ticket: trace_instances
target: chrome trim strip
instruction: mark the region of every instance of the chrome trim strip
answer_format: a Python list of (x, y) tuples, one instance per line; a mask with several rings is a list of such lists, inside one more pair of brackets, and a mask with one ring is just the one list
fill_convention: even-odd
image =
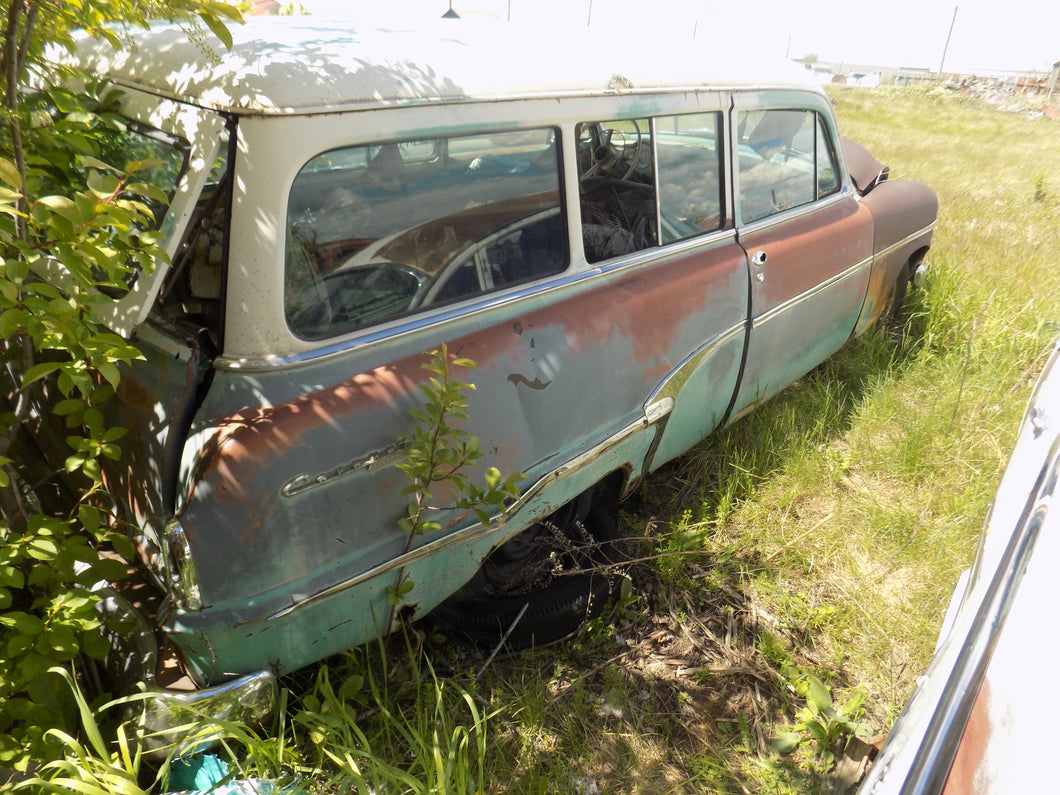
[(903, 787), (903, 792), (940, 792), (948, 776), (964, 730), (968, 722), (998, 640), (1054, 498), (1060, 469), (1060, 436), (1052, 444), (998, 565), (974, 614), (961, 626), (968, 626), (952, 666), (940, 689), (936, 708), (928, 721)]
[(339, 355), (352, 349), (371, 345), (384, 340), (391, 341), (457, 319), (464, 319), (533, 297), (636, 267), (646, 266), (660, 260), (686, 254), (701, 248), (705, 249), (736, 242), (736, 230), (724, 229), (703, 235), (632, 253), (622, 258), (593, 266), (589, 269), (561, 274), (550, 281), (531, 285), (509, 293), (493, 293), (473, 304), (447, 309), (436, 314), (416, 315), (398, 325), (372, 330), (351, 338), (341, 339), (312, 350), (294, 354), (247, 359), (235, 358), (219, 355), (213, 361), (214, 369), (244, 372), (263, 372), (306, 363)]
[(649, 397), (645, 404), (645, 411), (648, 415), (658, 406), (668, 401), (671, 408), (678, 395), (694, 371), (706, 357), (734, 338), (746, 333), (746, 321), (741, 319), (741, 322), (722, 332), (696, 350), (679, 363)]
[(367, 455), (313, 476), (303, 473), (294, 477), (281, 488), (281, 494), (286, 497), (292, 497), (345, 476), (361, 470), (369, 471), (387, 466), (403, 458), (409, 443), (406, 439), (402, 439), (387, 447), (373, 451)]
[(776, 225), (789, 222), (803, 216), (816, 213), (825, 208), (849, 198), (853, 191), (852, 185), (847, 184), (837, 192), (822, 199), (813, 202), (788, 209), (755, 221), (739, 225), (738, 229), (741, 234), (747, 234), (764, 230)]
[(375, 578), (399, 570), (456, 545), (477, 541), (507, 523), (539, 492), (549, 485), (575, 473), (595, 460), (603, 453), (657, 422), (669, 412), (673, 404), (672, 400), (663, 399), (646, 406), (644, 415), (630, 423), (598, 445), (580, 454), (537, 480), (502, 512), (496, 513), (485, 523), (476, 523), (431, 542), (335, 585), (312, 594), (268, 616), (267, 621), (283, 618), (304, 607), (330, 597)]
[(917, 238), (934, 230), (937, 222), (932, 222), (929, 224), (899, 241), (875, 253), (874, 257), (884, 257), (896, 250), (908, 244)]
[(853, 266), (806, 291), (788, 300), (753, 319), (752, 327), (757, 328), (787, 311), (797, 304), (809, 299), (840, 282), (871, 266), (874, 258), (868, 257)]

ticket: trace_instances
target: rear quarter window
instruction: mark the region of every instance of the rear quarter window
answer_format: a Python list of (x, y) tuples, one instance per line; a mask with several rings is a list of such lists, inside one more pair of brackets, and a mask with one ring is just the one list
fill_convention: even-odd
[(569, 260), (561, 203), (557, 131), (540, 129), (357, 146), (325, 152), (309, 161), (296, 177), (289, 195), (285, 252), (285, 317), (290, 330), (303, 339), (323, 339), (564, 271)]

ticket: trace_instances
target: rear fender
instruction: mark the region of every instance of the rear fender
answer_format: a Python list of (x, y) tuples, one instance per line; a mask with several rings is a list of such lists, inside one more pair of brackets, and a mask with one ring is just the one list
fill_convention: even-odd
[(860, 202), (872, 212), (874, 225), (873, 262), (865, 302), (854, 333), (861, 334), (875, 323), (895, 288), (898, 277), (907, 263), (916, 264), (930, 247), (938, 210), (938, 201), (934, 190), (925, 184), (914, 181), (889, 181), (878, 185)]

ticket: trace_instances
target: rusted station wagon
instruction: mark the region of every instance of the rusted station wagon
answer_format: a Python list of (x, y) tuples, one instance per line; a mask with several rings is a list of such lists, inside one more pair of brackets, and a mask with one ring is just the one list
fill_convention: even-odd
[[(286, 19), (235, 28), (235, 47), (212, 58), (175, 27), (150, 30), (126, 53), (87, 39), (72, 62), (120, 87), (135, 149), (161, 158), (171, 201), (162, 223), (173, 265), (140, 275), (112, 309), (112, 327), (133, 339), (146, 357), (127, 372), (112, 410), (127, 429), (123, 460), (106, 474), (164, 601), (147, 628), (176, 649), (197, 686), (249, 686), (388, 632), (394, 583), (414, 582), (402, 605), (412, 619), (432, 611), (473, 636), (500, 634), (528, 604), (516, 632), (540, 642), (569, 631), (606, 593), (606, 576), (555, 577), (553, 564), (578, 565), (568, 546), (604, 548), (615, 532), (607, 511), (650, 472), (788, 385), (877, 321), (900, 297), (930, 243), (937, 207), (934, 192), (917, 182), (888, 181), (886, 168), (840, 137), (828, 98), (795, 68), (764, 75), (759, 67), (709, 61), (708, 48), (671, 48), (663, 61), (630, 47), (555, 40), (547, 58), (536, 40), (455, 24), (426, 31), (364, 30)], [(473, 479), (490, 467), (526, 475), (508, 509), (484, 524), (466, 510), (441, 513), (441, 529), (409, 539), (397, 522), (407, 509), (402, 439), (423, 401), (424, 353), (441, 347), (475, 361), (468, 427), (485, 452)]]

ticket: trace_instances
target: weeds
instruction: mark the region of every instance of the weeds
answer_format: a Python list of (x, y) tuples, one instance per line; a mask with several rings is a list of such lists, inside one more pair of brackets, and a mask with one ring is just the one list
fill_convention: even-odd
[(811, 675), (798, 683), (798, 693), (806, 700), (806, 706), (799, 714), (795, 732), (780, 732), (771, 745), (772, 749), (784, 755), (793, 753), (808, 735), (815, 743), (815, 755), (826, 771), (830, 770), (836, 761), (836, 757), (854, 737), (867, 742), (872, 736), (871, 727), (857, 720), (863, 712), (862, 706), (863, 694), (857, 691), (846, 701), (841, 704), (834, 703), (831, 692), (817, 677)]
[[(481, 793), (486, 791), (486, 763), (490, 713), (483, 710), (473, 695), (456, 682), (439, 679), (432, 665), (413, 644), (406, 644), (407, 662), (393, 667), (386, 649), (374, 660), (360, 650), (352, 651), (330, 666), (321, 666), (311, 689), (304, 696), (292, 723), (308, 740), (310, 758), (332, 787), (359, 792), (450, 793)], [(391, 678), (401, 683), (392, 690)]]

